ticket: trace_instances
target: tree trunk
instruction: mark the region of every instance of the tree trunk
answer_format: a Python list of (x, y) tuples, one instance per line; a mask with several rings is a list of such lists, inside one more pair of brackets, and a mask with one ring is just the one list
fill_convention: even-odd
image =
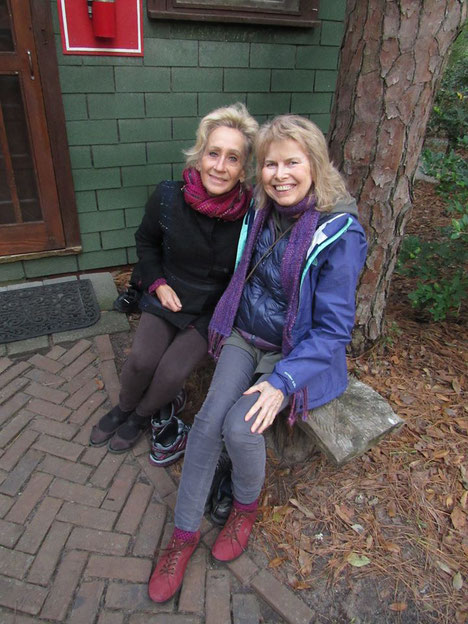
[(331, 158), (345, 176), (350, 191), (359, 203), (361, 219), (368, 237), (369, 253), (357, 293), (357, 314), (353, 348), (355, 352), (361, 351), (378, 338), (382, 331), (385, 307), (391, 279), (404, 229), (411, 213), (412, 185), (436, 88), (451, 44), (457, 36), (466, 15), (466, 5), (459, 0), (348, 0), (344, 38), (341, 50), (338, 78), (329, 136)]

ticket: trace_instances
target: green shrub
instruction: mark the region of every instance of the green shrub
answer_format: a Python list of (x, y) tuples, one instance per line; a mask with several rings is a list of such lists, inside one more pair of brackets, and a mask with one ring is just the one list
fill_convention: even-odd
[(468, 133), (468, 24), (460, 34), (452, 49), (451, 54), (437, 93), (428, 127), (429, 133), (443, 133), (448, 139), (447, 153), (455, 147), (458, 139)]
[[(437, 191), (444, 201), (445, 210), (452, 216), (451, 224), (438, 233), (436, 240), (425, 241), (416, 236), (408, 236), (404, 238), (397, 263), (397, 273), (417, 279), (415, 289), (408, 295), (413, 307), (429, 313), (434, 321), (442, 320), (451, 315), (458, 316), (463, 300), (468, 297), (468, 276), (465, 267), (468, 257), (468, 163), (464, 158), (452, 150), (446, 155), (425, 150), (423, 157), (423, 165), (425, 172), (438, 180)], [(466, 143), (466, 136), (458, 143), (463, 147)]]

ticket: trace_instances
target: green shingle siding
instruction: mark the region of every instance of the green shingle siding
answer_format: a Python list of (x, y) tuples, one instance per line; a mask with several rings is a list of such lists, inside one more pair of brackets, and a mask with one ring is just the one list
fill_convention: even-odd
[(75, 190), (79, 191), (86, 190), (92, 190), (106, 188), (114, 188), (120, 185), (120, 170), (116, 166), (115, 168), (95, 169), (97, 168), (81, 169), (77, 169), (73, 170), (73, 178)]
[(118, 124), (120, 138), (120, 142), (151, 141), (171, 139), (171, 120), (168, 118), (160, 118), (155, 117), (151, 118), (130, 120), (119, 120)]
[(24, 261), (24, 270), (26, 278), (34, 278), (40, 276), (46, 276), (61, 273), (75, 272), (78, 268), (76, 256), (57, 256), (59, 257), (42, 258), (40, 259)]
[(170, 91), (170, 69), (166, 68), (159, 69), (152, 67), (114, 67), (116, 92), (139, 92), (143, 93), (148, 92), (166, 92)]
[(145, 49), (144, 64), (150, 66), (198, 66), (198, 42), (192, 41), (186, 41), (178, 39), (162, 39), (156, 38), (154, 39), (148, 39), (145, 43)]
[(249, 45), (244, 43), (224, 42), (205, 42), (200, 42), (199, 57), (199, 62), (201, 67), (249, 67)]
[(109, 267), (123, 265), (127, 264), (127, 255), (125, 249), (114, 249), (112, 250), (104, 250), (87, 253), (82, 253), (78, 258), (78, 269), (81, 271), (104, 267)]
[(136, 207), (145, 204), (147, 197), (147, 186), (134, 186), (132, 187), (120, 188), (116, 189), (100, 190), (97, 191), (97, 198), (99, 210), (112, 210), (121, 209), (129, 207)]
[(117, 94), (92, 94), (88, 95), (88, 107), (90, 119), (112, 119), (135, 118), (140, 118), (145, 116), (144, 98), (144, 94), (140, 93), (121, 93)]
[(108, 210), (110, 211), (87, 213), (83, 213), (79, 215), (80, 229), (81, 233), (100, 232), (110, 230), (120, 229), (124, 227), (124, 214), (122, 210)]
[(123, 143), (116, 145), (104, 145), (92, 146), (94, 166), (98, 168), (105, 167), (113, 167), (127, 165), (140, 165), (146, 163), (146, 152), (144, 143)]
[(91, 145), (111, 143), (117, 143), (118, 139), (117, 130), (117, 122), (114, 120), (109, 120), (95, 121), (88, 120), (84, 121), (71, 121), (67, 123), (67, 133), (69, 145)]
[(270, 90), (270, 70), (258, 69), (241, 69), (239, 70), (229, 69), (224, 70), (224, 91), (248, 91), (261, 92)]
[(146, 115), (153, 117), (183, 117), (197, 114), (197, 93), (170, 93), (166, 94), (145, 94), (146, 110)]
[(194, 69), (190, 68), (172, 68), (172, 91), (191, 92), (216, 91), (222, 90), (223, 69), (199, 68)]
[(102, 249), (116, 249), (133, 246), (135, 242), (134, 238), (134, 234), (136, 230), (136, 227), (131, 228), (127, 227), (124, 229), (112, 231), (108, 231), (102, 232), (101, 236), (102, 240)]

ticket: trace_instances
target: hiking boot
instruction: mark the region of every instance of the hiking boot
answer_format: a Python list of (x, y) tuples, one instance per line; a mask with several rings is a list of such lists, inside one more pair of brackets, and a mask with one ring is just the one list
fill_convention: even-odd
[(177, 461), (185, 452), (188, 433), (191, 428), (175, 416), (162, 428), (158, 434), (153, 437), (152, 446), (149, 457), (149, 461), (154, 465), (161, 466), (167, 466)]
[(105, 445), (117, 430), (131, 415), (133, 411), (126, 412), (122, 411), (120, 407), (117, 405), (101, 418), (97, 424), (93, 426), (90, 437), (89, 443), (91, 446), (100, 447)]
[(219, 457), (209, 493), (205, 505), (205, 513), (210, 514), (212, 521), (219, 525), (224, 525), (229, 515), (233, 502), (231, 476), (232, 464), (231, 460), (225, 448), (223, 448)]
[(162, 429), (176, 416), (185, 408), (187, 396), (184, 387), (178, 393), (172, 402), (169, 403), (162, 407), (151, 419), (152, 437), (153, 441)]
[(225, 525), (219, 534), (212, 548), (212, 555), (217, 561), (227, 562), (235, 560), (246, 550), (249, 538), (252, 528), (257, 516), (257, 510), (248, 512), (238, 509), (234, 506)]
[(229, 473), (224, 473), (219, 481), (217, 486), (214, 491), (212, 496), (210, 518), (216, 524), (221, 526), (225, 524), (230, 514), (233, 502), (231, 474)]
[(140, 416), (134, 411), (124, 423), (118, 427), (114, 434), (109, 441), (108, 446), (109, 451), (117, 454), (125, 452), (132, 448), (133, 448), (143, 433), (149, 428), (151, 418)]
[(151, 600), (157, 603), (162, 603), (168, 601), (177, 592), (181, 585), (188, 562), (200, 539), (200, 531), (197, 531), (192, 540), (186, 541), (173, 537), (166, 549), (164, 549), (149, 582), (148, 593)]

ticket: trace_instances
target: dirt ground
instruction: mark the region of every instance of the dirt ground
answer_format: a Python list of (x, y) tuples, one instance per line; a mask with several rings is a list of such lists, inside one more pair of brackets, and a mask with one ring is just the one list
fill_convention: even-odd
[[(278, 578), (287, 583), (317, 612), (316, 624), (462, 624), (468, 622), (468, 533), (467, 529), (468, 463), (468, 405), (465, 397), (467, 361), (466, 309), (457, 319), (436, 323), (423, 321), (411, 307), (406, 296), (411, 287), (410, 281), (395, 274), (387, 308), (385, 335), (366, 354), (348, 361), (350, 372), (382, 394), (406, 423), (400, 433), (386, 439), (369, 452), (340, 469), (333, 468), (319, 452), (303, 465), (292, 468), (281, 464), (270, 450), (268, 459), (267, 477), (262, 497), (262, 515), (255, 528), (256, 555)], [(413, 213), (407, 232), (429, 237), (447, 220), (431, 185), (421, 182), (416, 186)], [(189, 423), (197, 411), (207, 390), (213, 368), (208, 358), (193, 374), (187, 384), (189, 401), (183, 417)], [(122, 364), (131, 343), (131, 336), (117, 334), (112, 337), (118, 365)], [(123, 289), (129, 271), (115, 271), (116, 284)], [(129, 316), (133, 330), (138, 322), (138, 313)], [(180, 473), (180, 463), (174, 466), (174, 474)]]

